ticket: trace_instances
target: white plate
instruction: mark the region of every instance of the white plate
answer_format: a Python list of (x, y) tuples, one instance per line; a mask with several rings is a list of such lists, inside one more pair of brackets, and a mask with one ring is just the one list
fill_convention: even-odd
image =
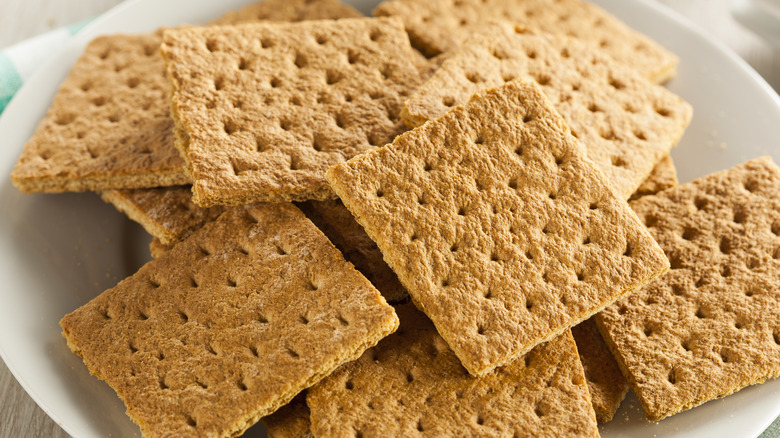
[[(74, 437), (139, 436), (138, 430), (124, 414), (124, 406), (108, 386), (89, 375), (81, 360), (69, 351), (59, 332), (58, 319), (133, 272), (148, 259), (148, 235), (93, 194), (21, 195), (7, 178), (25, 143), (46, 110), (58, 86), (87, 41), (99, 34), (150, 31), (160, 26), (203, 22), (227, 9), (236, 7), (250, 0), (137, 0), (121, 5), (94, 22), (22, 88), (0, 119), (0, 175), (7, 175), (0, 179), (0, 277), (3, 285), (0, 294), (0, 354), (23, 387), (52, 418)], [(780, 100), (768, 85), (737, 56), (713, 42), (682, 19), (650, 0), (593, 0), (634, 27), (652, 37), (680, 56), (679, 74), (668, 86), (694, 105), (695, 113), (692, 125), (673, 154), (682, 182), (768, 153), (780, 163)], [(780, 380), (762, 384), (657, 423), (646, 423), (637, 402), (630, 396), (612, 422), (602, 428), (603, 437), (745, 437), (758, 436), (780, 413)], [(350, 2), (368, 13), (376, 1), (356, 0)], [(248, 436), (265, 436), (261, 426), (249, 430)]]

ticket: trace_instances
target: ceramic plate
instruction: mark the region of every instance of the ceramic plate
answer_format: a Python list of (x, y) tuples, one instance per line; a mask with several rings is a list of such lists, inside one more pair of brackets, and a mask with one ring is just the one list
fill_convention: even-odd
[[(126, 2), (95, 21), (22, 88), (0, 119), (0, 190), (0, 355), (26, 391), (52, 418), (74, 437), (139, 436), (138, 428), (126, 417), (123, 404), (108, 386), (90, 375), (80, 359), (69, 351), (60, 333), (58, 319), (134, 272), (148, 259), (148, 234), (93, 194), (21, 195), (12, 185), (8, 175), (68, 70), (89, 40), (100, 34), (150, 31), (160, 26), (203, 22), (248, 0), (213, 1), (209, 0), (138, 0)], [(771, 155), (780, 163), (780, 100), (770, 87), (735, 55), (710, 40), (688, 23), (650, 0), (594, 0), (598, 4), (675, 52), (681, 59), (678, 76), (667, 85), (693, 105), (695, 112), (693, 123), (673, 154), (682, 182), (763, 155)], [(629, 396), (612, 422), (602, 428), (603, 437), (711, 437), (756, 436), (780, 414), (780, 381), (772, 381), (743, 391), (657, 423), (646, 423), (636, 400)], [(347, 1), (368, 13), (377, 1)], [(247, 436), (265, 436), (261, 426), (248, 430)]]

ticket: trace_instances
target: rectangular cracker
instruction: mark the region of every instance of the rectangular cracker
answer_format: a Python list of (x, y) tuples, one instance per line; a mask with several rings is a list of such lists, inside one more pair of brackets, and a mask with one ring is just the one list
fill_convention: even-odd
[(311, 432), (310, 411), (306, 403), (306, 390), (296, 396), (292, 401), (272, 414), (261, 419), (261, 423), (265, 426), (268, 438), (314, 438)]
[(592, 318), (584, 321), (571, 329), (583, 368), (596, 417), (599, 423), (606, 423), (611, 421), (630, 387), (622, 374), (618, 365), (601, 336)]
[(598, 47), (619, 63), (634, 68), (644, 77), (656, 83), (661, 83), (673, 77), (678, 63), (677, 57), (652, 40), (627, 26), (615, 17), (600, 8), (581, 0), (558, 0), (554, 2), (547, 0), (459, 0), (454, 2), (450, 0), (392, 0), (381, 3), (375, 10), (373, 15), (399, 17), (403, 20), (413, 45), (429, 57), (458, 49), (465, 39), (484, 23), (499, 20), (507, 20), (514, 24), (554, 35), (578, 38), (593, 47)]
[(328, 167), (374, 147), (386, 144), (406, 129), (400, 118), (401, 104), (419, 82), (419, 73), (412, 61), (413, 51), (401, 24), (397, 20), (364, 18), (276, 25), (258, 24), (235, 27), (187, 28), (165, 32), (162, 49), (173, 85), (172, 114), (177, 124), (177, 144), (187, 161), (193, 177), (194, 202), (204, 206), (240, 204), (255, 201), (323, 200), (334, 197), (323, 176)]
[(659, 162), (648, 177), (637, 189), (631, 196), (630, 201), (638, 199), (644, 196), (656, 194), (661, 191), (678, 185), (677, 171), (671, 156), (667, 156)]
[(154, 34), (101, 36), (90, 42), (61, 86), (50, 108), (23, 151), (11, 174), (13, 184), (25, 193), (75, 191), (164, 186), (185, 184), (190, 181), (184, 170), (184, 162), (173, 144), (173, 125), (166, 103), (169, 86), (164, 75), (164, 62), (159, 53), (160, 33)]
[(649, 420), (658, 420), (743, 388), (780, 375), (780, 292), (776, 284), (780, 273), (780, 169), (766, 156), (638, 200), (631, 204), (670, 259), (671, 267), (667, 274), (601, 312), (596, 320), (603, 335), (642, 406)]
[[(187, 184), (191, 181), (185, 170), (184, 162), (174, 145), (173, 122), (170, 116), (170, 86), (165, 74), (165, 63), (159, 52), (161, 32), (140, 35), (115, 35), (99, 37), (90, 43), (76, 63), (55, 97), (54, 102), (24, 150), (12, 173), (12, 181), (23, 193), (142, 188)], [(232, 24), (260, 20), (279, 21), (295, 21), (305, 19), (324, 19), (362, 16), (359, 12), (334, 0), (266, 0), (227, 14), (215, 22)]]
[(70, 348), (82, 358), (92, 374), (107, 382), (126, 404), (128, 415), (139, 425), (144, 436), (234, 436), (291, 400), (297, 393), (321, 379), (343, 363), (358, 358), (362, 352), (396, 329), (399, 320), (376, 289), (348, 263), (326, 238), (298, 209), (289, 204), (258, 204), (230, 210), (170, 250), (168, 254), (143, 266), (138, 272), (62, 319), (61, 326)]
[(529, 351), (534, 346), (552, 338), (665, 271), (669, 262), (626, 203), (611, 192), (603, 175), (585, 155), (583, 149), (535, 83), (517, 81), (477, 94), (467, 103), (426, 124), (397, 138), (391, 145), (361, 155), (331, 168), (325, 176), (346, 206), (378, 246), (417, 306), (429, 316), (469, 372), (479, 376)]
[(398, 308), (401, 325), (398, 331), (368, 351), (359, 359), (342, 367), (309, 390), (307, 400), (311, 410), (312, 430), (315, 436), (433, 436), (598, 437), (597, 425), (575, 344), (569, 331), (534, 349), (526, 355), (480, 378), (470, 376), (427, 318), (409, 303)]
[(609, 178), (617, 195), (627, 200), (651, 173), (654, 167), (678, 142), (691, 120), (692, 112), (691, 106), (663, 87), (649, 83), (633, 70), (617, 63), (598, 51), (576, 40), (529, 33), (522, 29), (503, 24), (495, 24), (484, 28), (474, 34), (456, 51), (449, 54), (447, 59), (431, 78), (419, 88), (404, 105), (402, 117), (413, 126), (438, 117), (455, 105), (465, 102), (475, 91), (500, 85), (517, 78), (532, 79), (541, 85), (545, 93), (576, 136), (585, 146), (588, 155)]
[(206, 208), (195, 205), (192, 201), (191, 186), (175, 186), (149, 189), (106, 190), (101, 192), (102, 199), (112, 204), (131, 219), (142, 225), (148, 233), (159, 239), (159, 243), (165, 246), (170, 245), (184, 239), (209, 221), (215, 219), (228, 208), (221, 206)]
[(346, 260), (354, 264), (357, 270), (367, 277), (389, 302), (394, 303), (407, 299), (408, 295), (395, 274), (385, 262), (382, 254), (374, 241), (369, 237), (340, 200), (331, 200), (327, 201), (309, 201), (298, 206), (304, 213), (330, 240), (342, 253)]

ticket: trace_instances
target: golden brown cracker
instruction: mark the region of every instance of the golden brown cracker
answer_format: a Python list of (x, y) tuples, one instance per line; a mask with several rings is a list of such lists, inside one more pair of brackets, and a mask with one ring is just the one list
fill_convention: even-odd
[(665, 271), (669, 261), (625, 202), (612, 193), (603, 174), (585, 156), (581, 143), (572, 136), (537, 84), (517, 81), (477, 94), (469, 102), (397, 138), (391, 145), (366, 153), (331, 168), (326, 175), (333, 188), (379, 248), (418, 307), (427, 314), (471, 374), (481, 375), (529, 351), (533, 346), (549, 340)]
[(310, 412), (306, 402), (306, 396), (305, 391), (298, 395), (289, 403), (272, 414), (261, 419), (261, 423), (265, 426), (268, 438), (313, 438), (310, 427)]
[(170, 250), (168, 254), (143, 266), (138, 272), (62, 319), (61, 324), (70, 349), (81, 356), (91, 373), (108, 383), (126, 404), (128, 415), (139, 425), (144, 436), (234, 436), (291, 400), (296, 394), (331, 372), (341, 364), (355, 359), (398, 326), (398, 318), (376, 289), (348, 263), (317, 228), (296, 208), (289, 204), (258, 204), (230, 210)]
[(583, 368), (596, 417), (599, 423), (610, 422), (625, 396), (629, 388), (626, 380), (623, 376), (617, 363), (604, 342), (592, 318), (584, 321), (571, 329)]
[(761, 158), (640, 199), (631, 204), (669, 257), (671, 268), (667, 274), (604, 310), (595, 320), (649, 419), (658, 420), (780, 374), (780, 292), (777, 287), (780, 251), (780, 171), (769, 158)]
[(226, 207), (218, 206), (207, 208), (199, 207), (192, 202), (191, 186), (174, 186), (149, 189), (138, 189), (108, 190), (101, 192), (101, 197), (107, 202), (112, 204), (131, 219), (142, 225), (148, 233), (159, 239), (159, 243), (165, 246), (173, 244), (185, 238), (201, 227), (205, 223), (214, 219), (225, 211)]
[[(23, 192), (52, 192), (154, 187), (185, 184), (191, 181), (184, 168), (184, 162), (174, 146), (173, 129), (169, 102), (170, 86), (166, 78), (164, 61), (160, 55), (161, 34), (102, 36), (91, 42), (76, 63), (55, 97), (53, 104), (26, 146), (12, 174), (13, 183)], [(215, 22), (224, 23), (248, 22), (260, 20), (277, 21), (336, 18), (360, 16), (358, 12), (333, 0), (266, 0), (229, 13)]]
[(150, 253), (152, 257), (156, 259), (161, 257), (169, 251), (176, 243), (166, 245), (162, 243), (159, 238), (154, 237), (150, 243)]
[(289, 200), (328, 199), (334, 197), (324, 178), (324, 172), (330, 166), (376, 146), (383, 146), (406, 129), (399, 115), (402, 102), (418, 83), (419, 73), (412, 61), (412, 49), (400, 23), (393, 19), (373, 19), (365, 18), (277, 25), (259, 24), (234, 27), (192, 28), (166, 31), (162, 51), (168, 62), (169, 77), (173, 83), (172, 113), (180, 129), (177, 145), (186, 157), (194, 179), (194, 201), (202, 206), (239, 204), (259, 200)]
[(227, 12), (221, 17), (210, 22), (211, 25), (234, 25), (260, 21), (296, 22), (303, 21), (362, 17), (363, 14), (338, 0), (266, 0), (251, 4), (237, 10)]
[(667, 156), (659, 162), (648, 177), (637, 189), (631, 196), (630, 201), (638, 199), (641, 197), (655, 194), (661, 191), (678, 185), (677, 171), (671, 156)]
[(497, 20), (507, 20), (512, 23), (554, 35), (578, 38), (593, 47), (598, 47), (618, 62), (635, 69), (644, 77), (659, 84), (674, 76), (678, 58), (655, 42), (627, 26), (605, 11), (585, 1), (576, 0), (456, 0), (391, 0), (380, 3), (373, 15), (399, 17), (403, 20), (413, 45), (427, 55), (432, 56), (458, 49), (467, 37), (485, 23)]
[(576, 136), (585, 146), (588, 155), (608, 177), (616, 194), (627, 200), (651, 173), (654, 167), (678, 142), (691, 120), (692, 112), (690, 105), (663, 87), (649, 83), (630, 68), (620, 65), (598, 51), (576, 40), (533, 34), (512, 26), (496, 24), (483, 28), (472, 36), (458, 51), (449, 54), (446, 60), (431, 78), (416, 91), (404, 105), (402, 116), (406, 121), (415, 126), (441, 115), (455, 105), (465, 102), (477, 90), (498, 86), (518, 78), (532, 79), (538, 83)]
[(597, 426), (575, 344), (569, 331), (537, 347), (527, 354), (480, 378), (470, 376), (427, 318), (409, 303), (398, 308), (401, 325), (398, 331), (368, 351), (359, 359), (342, 367), (310, 389), (307, 398), (311, 411), (312, 430), (315, 436), (342, 437), (416, 436), (501, 436), (536, 437), (540, 436), (593, 437), (598, 436)]
[(383, 260), (383, 256), (379, 249), (356, 221), (350, 212), (343, 205), (340, 200), (309, 201), (298, 206), (307, 216), (331, 241), (342, 253), (347, 260), (355, 265), (356, 269), (366, 276), (383, 295), (388, 302), (395, 303), (406, 299), (408, 295), (395, 274)]
[(140, 35), (119, 35), (99, 37), (92, 41), (78, 59), (56, 95), (52, 105), (27, 144), (11, 175), (14, 184), (23, 192), (57, 192), (164, 186), (188, 183), (189, 179), (183, 170), (184, 162), (173, 145), (172, 123), (166, 101), (169, 87), (164, 74), (164, 62), (159, 53), (160, 33)]

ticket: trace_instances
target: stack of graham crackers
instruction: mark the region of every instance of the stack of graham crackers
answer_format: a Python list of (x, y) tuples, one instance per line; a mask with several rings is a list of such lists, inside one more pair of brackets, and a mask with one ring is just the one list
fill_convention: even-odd
[(229, 13), (205, 27), (180, 27), (143, 35), (115, 35), (96, 38), (76, 63), (11, 174), (16, 187), (25, 192), (95, 191), (150, 231), (154, 261), (61, 320), (63, 335), (91, 372), (114, 388), (144, 436), (236, 436), (261, 420), (272, 437), (329, 436), (598, 436), (597, 422), (609, 422), (630, 386), (653, 421), (780, 375), (780, 291), (774, 281), (780, 271), (780, 170), (766, 157), (679, 186), (670, 153), (693, 116), (690, 106), (659, 84), (675, 75), (676, 57), (600, 9), (579, 0), (391, 0), (381, 3), (370, 19), (336, 0), (267, 0)]

